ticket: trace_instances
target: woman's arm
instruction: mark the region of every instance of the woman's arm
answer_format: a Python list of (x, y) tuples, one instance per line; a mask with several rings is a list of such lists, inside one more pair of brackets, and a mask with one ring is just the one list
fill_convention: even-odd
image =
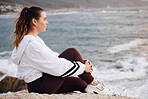
[(73, 63), (68, 60), (64, 59), (65, 58), (60, 58), (51, 51), (49, 50), (45, 47), (39, 42), (37, 40), (33, 40), (32, 43), (31, 41), (28, 47), (29, 49), (28, 55), (29, 55), (31, 67), (40, 71), (43, 72), (56, 76), (62, 77), (71, 76), (75, 76), (79, 75), (83, 73), (86, 67), (83, 63), (76, 61), (78, 62), (73, 62)]

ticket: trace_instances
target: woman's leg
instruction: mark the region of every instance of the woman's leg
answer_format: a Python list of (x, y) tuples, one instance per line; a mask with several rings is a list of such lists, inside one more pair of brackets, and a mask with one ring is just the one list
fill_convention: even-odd
[(78, 77), (66, 77), (62, 85), (57, 91), (56, 93), (65, 93), (69, 92), (78, 91), (84, 92), (85, 88), (87, 87), (87, 83), (85, 81)]
[(43, 73), (43, 76), (40, 78), (30, 83), (27, 83), (28, 91), (31, 92), (42, 93), (40, 94), (44, 93), (51, 94), (56, 92), (62, 85), (65, 79), (66, 78), (62, 78), (50, 75), (50, 74)]
[(64, 58), (68, 59), (66, 60), (75, 61), (79, 61), (83, 63), (84, 65), (85, 62), (82, 58), (79, 52), (74, 48), (69, 48), (67, 49), (59, 55), (59, 57)]
[[(85, 63), (85, 62), (82, 58), (79, 52), (74, 48), (69, 48), (63, 52), (59, 55), (59, 57), (64, 58), (68, 59), (66, 60), (75, 61), (79, 61), (83, 63)], [(86, 84), (90, 84), (94, 79), (94, 77), (89, 73), (85, 72), (80, 75), (78, 76), (86, 82), (88, 83)]]
[(44, 73), (43, 76), (44, 77), (43, 80), (43, 85), (46, 93), (47, 92), (49, 94), (54, 93), (61, 87), (65, 79), (65, 78), (58, 77), (54, 76)]
[(71, 77), (61, 78), (54, 76), (44, 73), (43, 72), (43, 76), (40, 78), (30, 83), (27, 83), (28, 91), (30, 92), (34, 92), (42, 94), (45, 93), (49, 94), (56, 93), (63, 93), (75, 91), (79, 91), (83, 92), (87, 86), (87, 83), (85, 81), (78, 77)]

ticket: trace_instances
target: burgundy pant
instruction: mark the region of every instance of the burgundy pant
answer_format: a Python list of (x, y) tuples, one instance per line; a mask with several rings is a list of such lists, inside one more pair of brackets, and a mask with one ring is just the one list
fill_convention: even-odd
[[(77, 76), (79, 77), (67, 77), (63, 78), (54, 76), (49, 74), (43, 73), (43, 76), (40, 78), (30, 83), (27, 83), (29, 93), (30, 92), (45, 93), (49, 94), (54, 93), (63, 93), (75, 91), (82, 91), (82, 93), (85, 89), (88, 83), (89, 85), (93, 80), (94, 79), (90, 73), (84, 72), (80, 75)], [(59, 55), (60, 58), (65, 58), (71, 61), (79, 61), (83, 63), (84, 63), (84, 61), (81, 56), (77, 50), (73, 48), (69, 48)]]

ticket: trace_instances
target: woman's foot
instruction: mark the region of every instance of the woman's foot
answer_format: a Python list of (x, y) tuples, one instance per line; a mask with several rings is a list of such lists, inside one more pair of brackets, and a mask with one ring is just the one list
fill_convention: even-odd
[(93, 85), (95, 84), (91, 84), (86, 87), (85, 91), (88, 93), (102, 94), (107, 94), (115, 96), (116, 95), (114, 91), (110, 91), (112, 90), (106, 88), (102, 82), (97, 81), (97, 84)]

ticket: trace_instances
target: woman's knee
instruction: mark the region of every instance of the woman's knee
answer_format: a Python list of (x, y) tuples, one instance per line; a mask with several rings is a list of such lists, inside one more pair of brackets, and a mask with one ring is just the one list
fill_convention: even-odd
[(80, 78), (78, 77), (70, 77), (67, 79), (67, 83), (68, 81), (70, 85), (73, 89), (80, 90), (82, 91), (83, 90), (87, 87), (87, 83)]
[(77, 52), (77, 49), (75, 48), (69, 48), (66, 50)]
[(72, 54), (75, 55), (80, 55), (80, 54), (76, 48), (68, 48), (67, 51)]

